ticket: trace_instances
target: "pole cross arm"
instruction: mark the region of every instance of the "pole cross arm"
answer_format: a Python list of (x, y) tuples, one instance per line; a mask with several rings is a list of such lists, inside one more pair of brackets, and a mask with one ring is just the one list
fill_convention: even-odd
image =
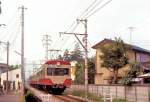
[(7, 42), (0, 41), (0, 45), (2, 43), (6, 45), (9, 43)]
[(59, 35), (64, 34), (70, 34), (74, 35), (81, 45), (84, 49), (84, 50), (88, 52), (87, 48), (86, 48), (78, 37), (77, 35), (87, 35), (87, 34), (75, 33), (70, 33), (62, 32), (58, 32), (61, 34)]
[(78, 35), (86, 35), (88, 34), (78, 33), (71, 33), (63, 32), (59, 32), (60, 36), (62, 34), (70, 34), (75, 35), (73, 34)]

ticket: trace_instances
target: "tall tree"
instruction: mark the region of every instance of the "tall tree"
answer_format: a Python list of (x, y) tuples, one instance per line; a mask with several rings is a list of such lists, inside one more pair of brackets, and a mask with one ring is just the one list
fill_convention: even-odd
[(84, 68), (82, 63), (77, 63), (76, 66), (75, 76), (75, 80), (74, 83), (77, 84), (84, 84)]
[(88, 83), (90, 84), (94, 84), (95, 82), (95, 78), (94, 80), (95, 76), (95, 67), (94, 58), (89, 58), (88, 65)]
[(103, 61), (101, 65), (103, 66), (101, 67), (105, 67), (112, 72), (113, 72), (113, 78), (112, 83), (117, 83), (118, 77), (118, 70), (127, 64), (128, 64), (128, 59), (126, 55), (126, 52), (128, 48), (120, 38), (116, 38), (114, 42), (113, 43), (105, 44), (105, 45), (101, 47), (101, 50), (103, 54), (100, 57)]
[(74, 47), (74, 49), (71, 53), (70, 56), (70, 60), (73, 61), (82, 62), (83, 60), (83, 55), (80, 48), (79, 43), (76, 43)]

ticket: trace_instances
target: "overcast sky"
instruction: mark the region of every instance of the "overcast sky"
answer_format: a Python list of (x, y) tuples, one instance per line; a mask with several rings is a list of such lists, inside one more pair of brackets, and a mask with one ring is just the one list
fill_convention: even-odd
[[(2, 4), (2, 13), (0, 16), (0, 23), (3, 23), (7, 25), (6, 27), (1, 26), (0, 33), (0, 41), (10, 41), (11, 45), (11, 49), (10, 62), (16, 63), (20, 63), (20, 56), (13, 52), (16, 51), (20, 52), (20, 24), (19, 26), (20, 20), (20, 16), (21, 12), (18, 8), (23, 5), (28, 9), (25, 12), (25, 58), (30, 61), (35, 60), (44, 59), (44, 49), (43, 45), (42, 40), (43, 35), (47, 34), (51, 36), (51, 48), (64, 50), (67, 49), (71, 50), (77, 41), (74, 36), (62, 35), (64, 36), (59, 37), (59, 32), (67, 31), (70, 26), (85, 10), (93, 1), (99, 2), (100, 0), (42, 0), (1, 0)], [(132, 44), (137, 45), (146, 49), (150, 50), (150, 28), (149, 30), (150, 24), (150, 0), (113, 0), (102, 9), (97, 12), (93, 15), (88, 18), (88, 34), (89, 48), (100, 41), (105, 38), (109, 38), (114, 39), (114, 37), (121, 37), (125, 42), (130, 43), (130, 35), (128, 27), (134, 27), (132, 34)], [(83, 26), (81, 23), (74, 32), (83, 33), (84, 31)], [(98, 8), (103, 4), (109, 0), (102, 0), (102, 4), (99, 4)], [(3, 52), (6, 52), (2, 50), (1, 52), (1, 56), (4, 56)], [(0, 58), (1, 62), (5, 59)], [(91, 48), (90, 51), (91, 53)]]

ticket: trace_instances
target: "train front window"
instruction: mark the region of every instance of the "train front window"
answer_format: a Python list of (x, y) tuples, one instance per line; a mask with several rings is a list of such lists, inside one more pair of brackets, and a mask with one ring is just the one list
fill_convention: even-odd
[(69, 75), (69, 69), (67, 68), (48, 68), (47, 71), (47, 75), (54, 76), (60, 76)]

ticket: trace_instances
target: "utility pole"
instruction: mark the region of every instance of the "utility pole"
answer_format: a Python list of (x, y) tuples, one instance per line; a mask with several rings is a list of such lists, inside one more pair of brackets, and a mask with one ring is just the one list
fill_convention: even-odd
[(6, 78), (7, 78), (6, 88), (6, 92), (8, 92), (8, 83), (9, 85), (8, 81), (8, 77), (9, 65), (9, 42), (7, 42), (7, 71), (6, 76), (7, 74)]
[(129, 27), (128, 27), (130, 34), (130, 44), (132, 44), (132, 33), (135, 28), (136, 27), (131, 27), (133, 26)]
[(0, 3), (0, 15), (2, 13), (1, 4), (1, 0)]
[(25, 73), (24, 64), (25, 66), (24, 61), (24, 10), (26, 9), (23, 5), (21, 8), (20, 6), (21, 12), (21, 73), (22, 83), (21, 94), (22, 92), (21, 96), (22, 94), (22, 98), (23, 100), (25, 86)]
[(4, 42), (0, 41), (0, 43), (2, 43), (6, 45), (7, 47), (7, 66), (6, 79), (6, 92), (8, 92), (8, 83), (9, 85), (8, 81), (8, 77), (9, 65), (9, 45), (10, 45), (8, 41), (6, 42)]
[(44, 44), (42, 45), (45, 45), (45, 59), (47, 62), (48, 58), (48, 53), (49, 45), (50, 45), (49, 41), (51, 41), (50, 38), (50, 36), (49, 35), (45, 35), (44, 34), (42, 42), (43, 40)]
[[(85, 33), (83, 34), (76, 33), (72, 33), (60, 32), (60, 34), (73, 34), (79, 42), (84, 49), (85, 51), (84, 50), (85, 54), (85, 70), (84, 68), (85, 72), (84, 70), (85, 76), (85, 92), (86, 100), (89, 100), (87, 99), (88, 87), (88, 51), (87, 38), (88, 37), (87, 30), (87, 19), (77, 19), (78, 24), (79, 23), (83, 23), (85, 28)], [(83, 35), (84, 36), (83, 40), (84, 44), (81, 42), (77, 35)]]

